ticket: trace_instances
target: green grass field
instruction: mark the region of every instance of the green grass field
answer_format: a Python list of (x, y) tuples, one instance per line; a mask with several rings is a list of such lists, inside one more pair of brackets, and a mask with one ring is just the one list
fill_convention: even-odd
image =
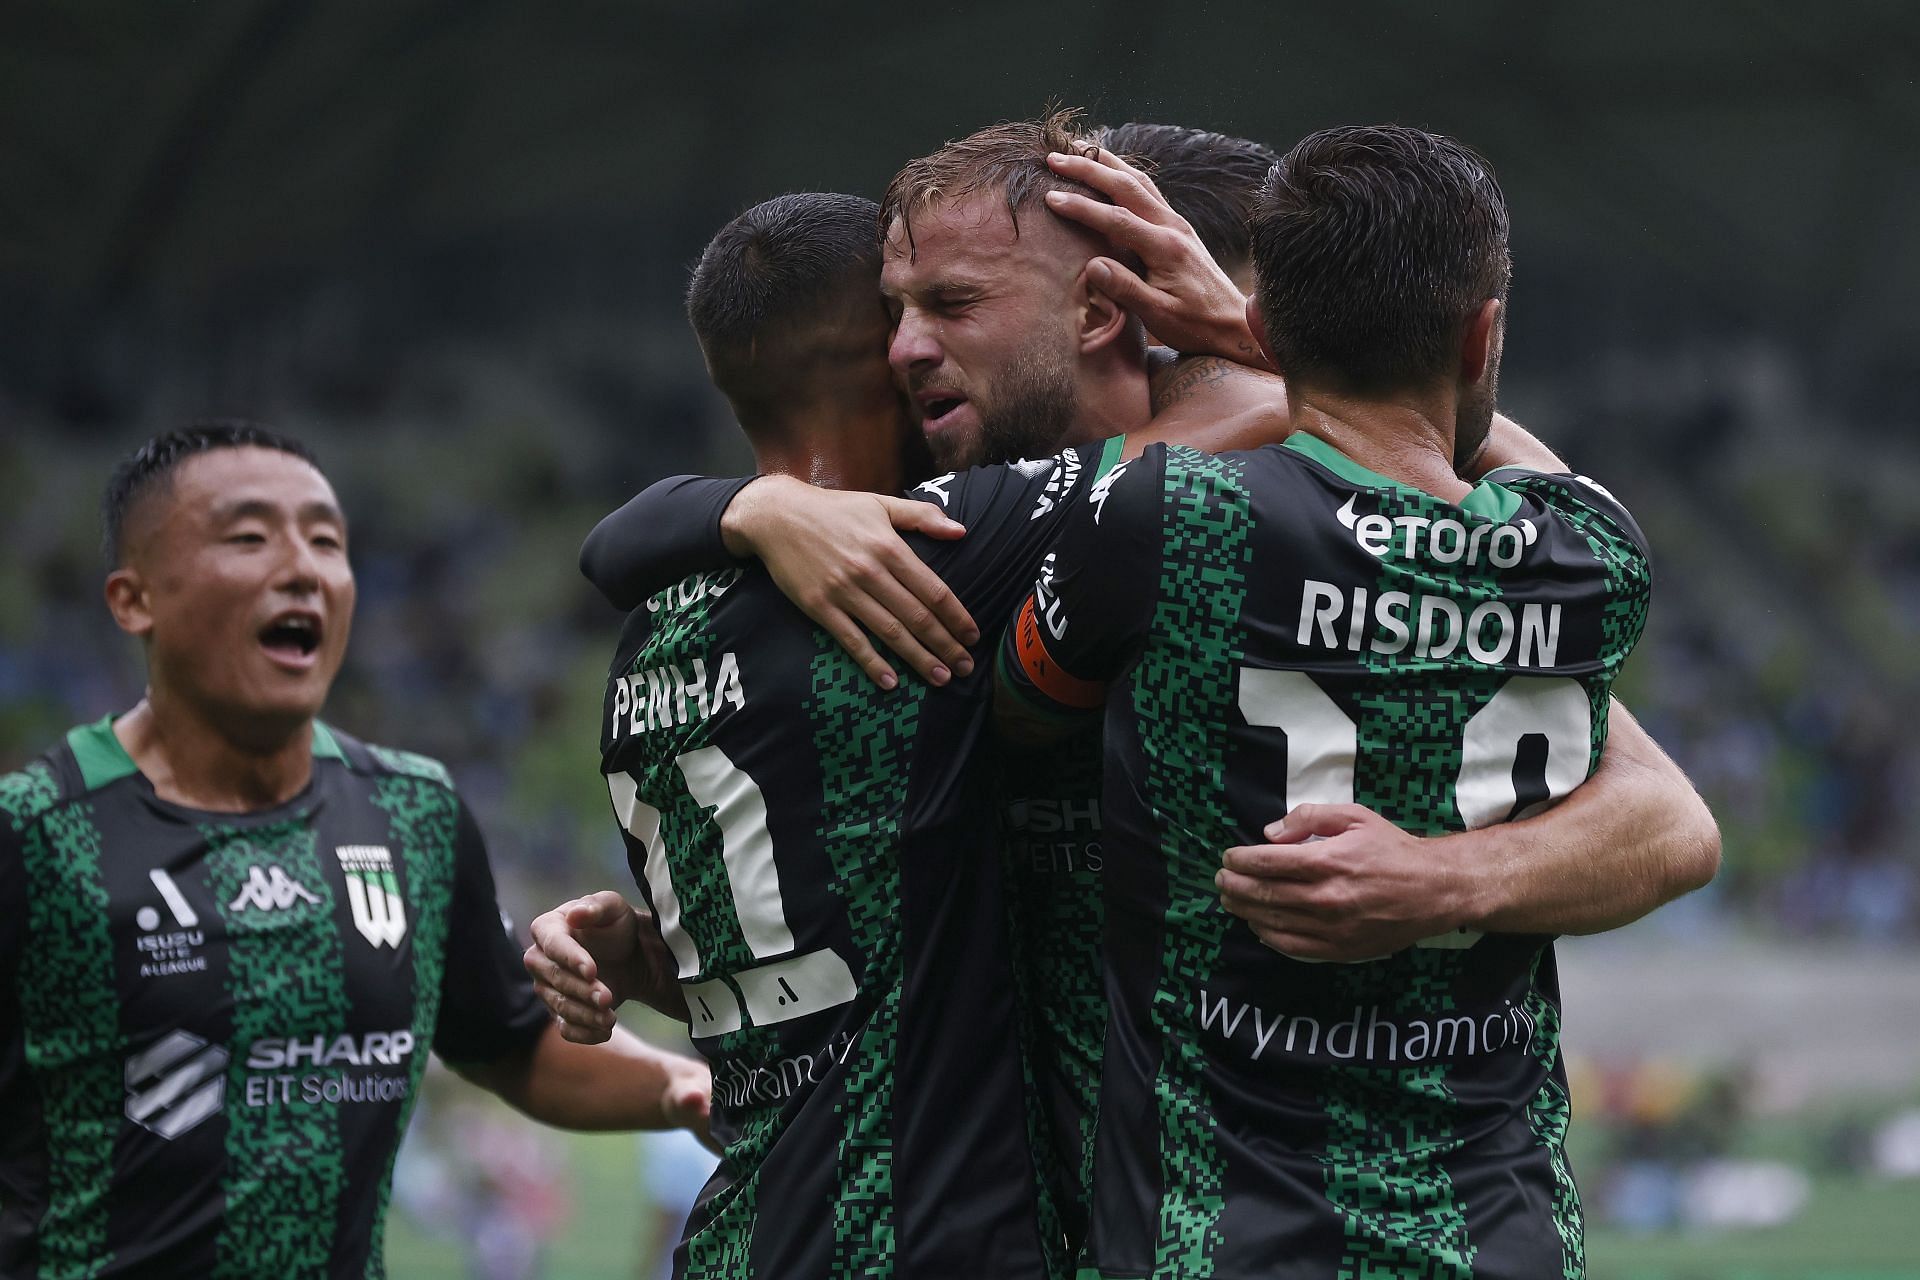
[[(1920, 1184), (1831, 1176), (1817, 1179), (1809, 1206), (1795, 1221), (1783, 1227), (1712, 1235), (1669, 1233), (1640, 1236), (1597, 1228), (1589, 1236), (1589, 1280), (1920, 1280)], [(637, 1185), (635, 1147), (627, 1137), (563, 1136), (575, 1206), (547, 1253), (547, 1280), (606, 1280), (634, 1278), (647, 1220)], [(396, 1280), (453, 1280), (467, 1276), (456, 1244), (428, 1239), (397, 1211), (389, 1233), (389, 1270)], [(1792, 1126), (1768, 1145), (1785, 1144)]]

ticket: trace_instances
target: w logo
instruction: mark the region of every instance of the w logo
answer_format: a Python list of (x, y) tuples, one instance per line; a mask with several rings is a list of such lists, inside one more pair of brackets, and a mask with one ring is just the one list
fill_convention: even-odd
[(248, 877), (240, 892), (227, 908), (235, 912), (247, 907), (270, 911), (281, 911), (302, 900), (310, 904), (318, 904), (319, 899), (302, 885), (290, 878), (280, 866), (276, 865), (267, 870), (255, 865), (249, 868)]
[(397, 948), (406, 931), (404, 900), (400, 895), (390, 853), (385, 846), (352, 845), (335, 847), (344, 872), (347, 893), (356, 927), (373, 947), (388, 946)]

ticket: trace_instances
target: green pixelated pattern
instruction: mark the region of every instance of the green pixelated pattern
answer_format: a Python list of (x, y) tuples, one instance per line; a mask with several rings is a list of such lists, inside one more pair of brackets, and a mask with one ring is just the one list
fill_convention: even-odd
[(1562, 1246), (1561, 1280), (1585, 1280), (1584, 1216), (1565, 1145), (1571, 1116), (1571, 1102), (1559, 1072), (1561, 1048), (1561, 1014), (1558, 1004), (1541, 990), (1537, 978), (1541, 957), (1535, 957), (1527, 1007), (1537, 1026), (1529, 1048), (1541, 1065), (1546, 1079), (1528, 1105), (1528, 1121), (1539, 1144), (1548, 1154), (1553, 1176), (1554, 1221)]
[(832, 1275), (838, 1280), (893, 1277), (896, 1245), (892, 1187), (894, 1069), (904, 974), (899, 934), (900, 877), (897, 857), (908, 782), (908, 753), (928, 687), (911, 680), (892, 693), (878, 689), (824, 632), (812, 664), (812, 690), (806, 708), (822, 763), (824, 798), (819, 836), (834, 868), (832, 889), (844, 904), (853, 943), (863, 960), (860, 990), (880, 996), (844, 1069), (844, 1096), (838, 1105), (846, 1122), (839, 1157)]
[(1213, 1112), (1204, 1084), (1205, 1051), (1189, 1030), (1197, 1021), (1193, 994), (1215, 971), (1230, 918), (1219, 910), (1212, 860), (1190, 854), (1234, 844), (1234, 825), (1227, 809), (1223, 728), (1231, 710), (1232, 681), (1220, 679), (1240, 662), (1238, 627), (1249, 572), (1251, 505), (1239, 459), (1214, 459), (1180, 446), (1166, 452), (1165, 490), (1174, 500), (1163, 527), (1163, 561), (1150, 645), (1131, 682), (1149, 794), (1154, 799), (1168, 888), (1163, 971), (1151, 1005), (1152, 1024), (1166, 1048), (1154, 1086), (1161, 1131), (1162, 1182), (1155, 1273), (1203, 1280), (1212, 1274), (1223, 1200), (1223, 1173)]
[[(1613, 522), (1593, 508), (1569, 498), (1567, 487), (1547, 483), (1529, 484), (1523, 479), (1509, 485), (1517, 491), (1531, 491), (1547, 502), (1584, 537), (1596, 560), (1606, 572), (1607, 600), (1601, 612), (1602, 660), (1610, 673), (1617, 671), (1643, 634), (1649, 615), (1651, 600), (1651, 570), (1644, 553)], [(1594, 729), (1592, 765), (1596, 767), (1605, 742), (1610, 688), (1608, 682), (1590, 682)]]
[[(264, 1037), (333, 1036), (349, 1019), (342, 941), (334, 919), (333, 891), (315, 849), (315, 833), (305, 814), (270, 826), (243, 828), (206, 824), (199, 829), (208, 849), (204, 865), (229, 937), (229, 994), (234, 1013), (233, 1044), (242, 1047)], [(346, 1180), (337, 1107), (295, 1097), (276, 1106), (228, 1108), (226, 1214), (216, 1246), (216, 1278), (325, 1275)], [(275, 867), (311, 894), (269, 911), (240, 898), (256, 867), (268, 872)], [(245, 1053), (238, 1052), (229, 1068), (228, 1097), (245, 1096)]]
[[(658, 806), (670, 875), (681, 906), (680, 924), (700, 952), (700, 981), (726, 977), (755, 963), (735, 913), (718, 827), (687, 791), (675, 757), (708, 744), (710, 722), (692, 716), (681, 734), (639, 734), (635, 739), (644, 760), (633, 772), (649, 802), (671, 797)], [(753, 1276), (750, 1257), (759, 1186), (757, 1176), (735, 1177), (707, 1205), (709, 1219), (688, 1243), (686, 1280), (733, 1280)], [(634, 673), (671, 664), (686, 667), (696, 658), (711, 663), (709, 620), (715, 596), (711, 591), (685, 592), (670, 590), (659, 595), (651, 633), (627, 670)], [(731, 1170), (759, 1170), (782, 1130), (781, 1107), (749, 1108), (735, 1139), (726, 1146), (726, 1166)], [(779, 1044), (775, 1029), (745, 1026), (712, 1040), (703, 1050), (720, 1076), (724, 1064), (737, 1062), (749, 1069), (775, 1055)], [(735, 998), (745, 1003), (731, 980)]]
[(100, 874), (101, 839), (87, 801), (61, 806), (58, 783), (45, 763), (38, 761), (0, 779), (0, 809), (21, 841), (27, 892), (27, 932), (34, 944), (23, 949), (18, 979), (26, 1064), (37, 1082), (47, 1129), (49, 1209), (38, 1230), (39, 1276), (44, 1280), (80, 1280), (102, 1274), (116, 1259), (106, 1246), (114, 1142), (122, 1114), (124, 1040), (120, 1032), (108, 918), (109, 898)]
[[(1108, 1014), (1103, 978), (1104, 899), (1101, 873), (1086, 866), (1089, 849), (1099, 850), (1098, 830), (1088, 838), (1024, 832), (1010, 827), (1001, 834), (1008, 884), (1011, 956), (1019, 1004), (1031, 1143), (1042, 1172), (1041, 1228), (1048, 1241), (1064, 1207), (1080, 1225), (1088, 1219), (1100, 1072)], [(1006, 761), (998, 794), (1096, 811), (1101, 797), (1103, 735), (1097, 728), (1042, 752), (1016, 754)], [(1063, 1079), (1071, 1095), (1075, 1124), (1070, 1149), (1060, 1151), (1035, 1072)], [(1056, 864), (1059, 855), (1075, 859), (1071, 868)], [(1071, 1202), (1064, 1206), (1054, 1204), (1056, 1194)]]
[[(445, 781), (445, 768), (425, 757), (371, 748), (376, 757), (398, 774), (380, 780), (374, 789), (374, 804), (389, 815), (388, 843), (398, 851), (406, 882), (414, 989), (412, 1033), (417, 1046), (430, 1045), (436, 1028), (444, 978), (446, 943), (452, 916), (452, 900), (458, 842), (458, 800)], [(396, 1120), (396, 1139), (391, 1147), (371, 1230), (369, 1279), (384, 1275), (384, 1234), (391, 1193), (393, 1168), (418, 1095), (428, 1056), (423, 1050), (410, 1055), (408, 1092)]]

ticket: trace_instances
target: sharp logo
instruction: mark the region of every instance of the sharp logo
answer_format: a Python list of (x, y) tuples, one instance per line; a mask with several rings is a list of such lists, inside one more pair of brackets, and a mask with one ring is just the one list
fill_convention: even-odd
[(250, 867), (247, 881), (227, 909), (236, 912), (248, 908), (266, 911), (284, 911), (298, 901), (318, 905), (319, 899), (302, 885), (290, 878), (278, 864), (266, 870), (256, 865)]
[(181, 1136), (223, 1108), (225, 1096), (225, 1072), (230, 1058), (226, 1051), (184, 1031), (174, 1031), (144, 1051), (129, 1058), (125, 1065), (126, 1102), (125, 1115), (133, 1122), (167, 1140)]
[(407, 929), (404, 900), (400, 894), (390, 852), (386, 846), (350, 845), (336, 847), (335, 851), (343, 869), (348, 897), (356, 927), (372, 946), (397, 948)]

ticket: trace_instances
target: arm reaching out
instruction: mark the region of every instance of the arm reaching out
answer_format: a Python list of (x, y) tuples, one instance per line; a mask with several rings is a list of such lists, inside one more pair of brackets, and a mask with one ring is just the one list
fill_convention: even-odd
[(711, 1076), (705, 1062), (657, 1049), (617, 1027), (605, 1045), (590, 1046), (568, 1041), (551, 1025), (528, 1049), (488, 1063), (448, 1063), (465, 1079), (494, 1093), (531, 1118), (556, 1127), (587, 1131), (688, 1128), (709, 1148), (714, 1144), (710, 1134)]
[(1244, 919), (1267, 945), (1302, 958), (1350, 962), (1392, 953), (1425, 938), (1464, 929), (1486, 932), (1585, 934), (1617, 928), (1708, 882), (1719, 867), (1720, 841), (1713, 818), (1682, 772), (1616, 701), (1610, 712), (1610, 738), (1594, 775), (1552, 809), (1518, 821), (1440, 837), (1415, 837), (1359, 805), (1300, 806), (1264, 831), (1269, 844), (1228, 849), (1216, 879), (1226, 910)]
[(534, 919), (531, 928), (533, 941), (521, 958), (538, 994), (559, 1021), (563, 1037), (580, 1044), (604, 1044), (615, 1031), (615, 1010), (631, 998), (683, 1022), (688, 1018), (674, 963), (650, 914), (629, 904), (619, 893), (609, 890), (566, 902)]

